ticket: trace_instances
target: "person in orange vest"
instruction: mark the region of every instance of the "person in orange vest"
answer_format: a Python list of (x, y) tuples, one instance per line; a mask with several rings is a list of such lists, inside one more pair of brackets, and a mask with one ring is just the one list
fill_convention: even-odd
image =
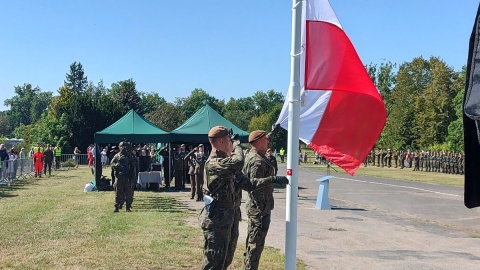
[(36, 152), (33, 155), (34, 167), (35, 177), (37, 177), (37, 176), (41, 178), (42, 177), (42, 173), (43, 167), (44, 156), (40, 149), (40, 147), (38, 147)]

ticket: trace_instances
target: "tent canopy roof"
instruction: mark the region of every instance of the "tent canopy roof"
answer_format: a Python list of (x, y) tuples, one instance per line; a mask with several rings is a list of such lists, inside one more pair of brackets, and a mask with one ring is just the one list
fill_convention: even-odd
[(196, 142), (208, 142), (208, 133), (212, 127), (217, 126), (224, 126), (228, 128), (232, 128), (234, 134), (239, 134), (240, 141), (244, 142), (248, 142), (248, 137), (249, 133), (237, 127), (229, 121), (222, 116), (212, 108), (208, 105), (206, 105), (200, 109), (180, 126), (171, 132), (171, 141)]
[(134, 143), (170, 142), (170, 134), (167, 132), (159, 128), (132, 109), (116, 122), (101, 131), (95, 133), (95, 143), (118, 143), (124, 140)]

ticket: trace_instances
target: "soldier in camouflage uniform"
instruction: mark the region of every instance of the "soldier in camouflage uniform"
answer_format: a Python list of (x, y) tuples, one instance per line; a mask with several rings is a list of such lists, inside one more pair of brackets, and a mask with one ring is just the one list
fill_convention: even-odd
[(387, 149), (386, 156), (385, 155), (386, 163), (385, 165), (389, 168), (391, 168), (392, 164), (392, 153), (391, 149)]
[[(265, 243), (265, 239), (267, 235), (271, 219), (271, 212), (274, 208), (273, 189), (273, 185), (266, 186), (257, 188), (249, 192), (246, 208), (248, 217), (248, 223), (247, 244), (244, 262), (244, 269), (258, 269), (260, 259)], [(275, 169), (265, 156), (265, 151), (267, 150), (270, 139), (266, 132), (261, 130), (255, 130), (249, 136), (249, 142), (252, 147), (246, 158), (245, 164), (243, 170), (244, 175), (253, 182), (258, 181), (262, 181), (267, 178), (274, 179), (273, 183), (285, 184), (289, 182), (285, 176), (275, 177), (274, 175)]]
[(436, 172), (440, 172), (441, 156), (440, 152), (438, 151), (437, 150), (435, 157), (435, 170)]
[(426, 151), (424, 155), (425, 169), (426, 172), (430, 172), (430, 155), (429, 151)]
[(125, 201), (126, 204), (126, 211), (129, 212), (131, 211), (131, 207), (133, 200), (133, 194), (131, 190), (132, 182), (135, 183), (137, 174), (136, 169), (136, 163), (130, 151), (130, 144), (126, 142), (121, 142), (119, 145), (120, 152), (116, 154), (113, 158), (111, 162), (111, 167), (115, 175), (116, 180), (114, 185), (115, 189), (115, 205), (114, 212), (118, 212)]
[(460, 170), (460, 174), (464, 175), (465, 173), (465, 158), (464, 154), (460, 154), (460, 162), (459, 166)]
[(413, 171), (419, 171), (419, 154), (417, 150), (415, 150), (413, 154), (413, 164), (412, 168), (413, 166)]
[(405, 152), (402, 150), (401, 149), (399, 156), (399, 161), (400, 169), (403, 169), (404, 167), (404, 163), (405, 165), (404, 161), (406, 156), (405, 157)]
[(394, 151), (392, 155), (392, 156), (394, 163), (394, 168), (397, 168), (398, 166), (398, 161), (399, 151)]
[(380, 161), (381, 151), (377, 148), (376, 147), (374, 154), (375, 157), (373, 161), (374, 161), (373, 164), (374, 162), (373, 166), (381, 167), (380, 166)]
[(425, 152), (422, 150), (419, 156), (419, 165), (420, 171), (424, 171), (425, 169)]
[(202, 269), (226, 269), (225, 264), (226, 257), (231, 237), (231, 232), (235, 215), (234, 205), (235, 207), (234, 181), (235, 173), (242, 169), (244, 162), (243, 152), (239, 141), (232, 142), (231, 135), (228, 129), (222, 126), (215, 126), (208, 132), (209, 141), (212, 146), (211, 153), (205, 164), (205, 190), (207, 195), (214, 199), (205, 209), (208, 211), (203, 211), (200, 217), (200, 221), (204, 236), (204, 256), (202, 265)]
[(381, 151), (381, 167), (384, 168), (382, 167), (387, 166), (386, 162), (387, 162), (386, 158), (387, 154), (387, 150), (383, 149)]
[(444, 173), (445, 173), (446, 170), (445, 167), (446, 158), (445, 160), (446, 153), (445, 149), (444, 151), (442, 151), (440, 159), (440, 164), (441, 172)]
[(281, 184), (285, 184), (289, 181), (284, 177), (275, 177), (277, 176), (262, 178), (258, 178), (250, 179), (245, 176), (242, 171), (238, 171), (235, 176), (235, 215), (233, 224), (231, 232), (231, 237), (226, 258), (224, 266), (225, 266), (225, 270), (232, 263), (239, 235), (239, 223), (242, 219), (240, 210), (242, 195), (242, 190), (250, 192), (265, 187), (271, 186), (276, 183)]

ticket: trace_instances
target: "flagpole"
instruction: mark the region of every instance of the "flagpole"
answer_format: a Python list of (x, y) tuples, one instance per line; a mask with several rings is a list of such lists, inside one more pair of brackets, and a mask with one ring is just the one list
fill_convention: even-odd
[(287, 157), (287, 173), (290, 183), (287, 187), (286, 198), (286, 225), (285, 248), (285, 269), (296, 269), (297, 224), (298, 189), (299, 149), (299, 133), (300, 111), (300, 60), (301, 46), (302, 0), (292, 0), (292, 29), (291, 52), (291, 65), (289, 91), (288, 118), (288, 134)]

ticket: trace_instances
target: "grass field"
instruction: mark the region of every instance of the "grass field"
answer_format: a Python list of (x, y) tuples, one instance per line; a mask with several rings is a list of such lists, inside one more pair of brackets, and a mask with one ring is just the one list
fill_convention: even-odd
[[(460, 187), (464, 186), (464, 175), (458, 175), (438, 173), (429, 172), (415, 171), (411, 168), (406, 168), (402, 169), (390, 167), (392, 168), (383, 167), (383, 168), (371, 166), (365, 167), (361, 166), (357, 171), (355, 175), (363, 175), (367, 176), (387, 178), (412, 181), (422, 182), (445, 185)], [(311, 163), (314, 159), (309, 159), (310, 163), (301, 163), (301, 167), (321, 170), (326, 172), (327, 168), (324, 164), (320, 165)], [(315, 153), (311, 150), (307, 150), (307, 156), (313, 158)], [(331, 166), (339, 172), (344, 173), (344, 171), (335, 165)], [(302, 149), (302, 154), (305, 150), (307, 149)], [(335, 172), (332, 169), (331, 172)]]
[[(166, 193), (146, 192), (136, 192), (132, 213), (112, 213), (114, 192), (83, 192), (84, 185), (94, 179), (87, 167), (73, 170), (59, 172), (50, 178), (28, 179), (14, 182), (11, 189), (7, 189), (5, 185), (0, 185), (0, 220), (1, 224), (0, 235), (0, 269), (200, 269), (202, 257), (203, 237), (200, 227), (187, 224), (187, 220), (196, 217), (198, 213), (175, 200)], [(284, 257), (277, 249), (267, 248), (263, 253), (260, 269), (284, 269)], [(242, 269), (244, 242), (240, 240), (233, 264), (230, 269)], [(304, 264), (298, 263), (298, 269), (305, 269)]]

